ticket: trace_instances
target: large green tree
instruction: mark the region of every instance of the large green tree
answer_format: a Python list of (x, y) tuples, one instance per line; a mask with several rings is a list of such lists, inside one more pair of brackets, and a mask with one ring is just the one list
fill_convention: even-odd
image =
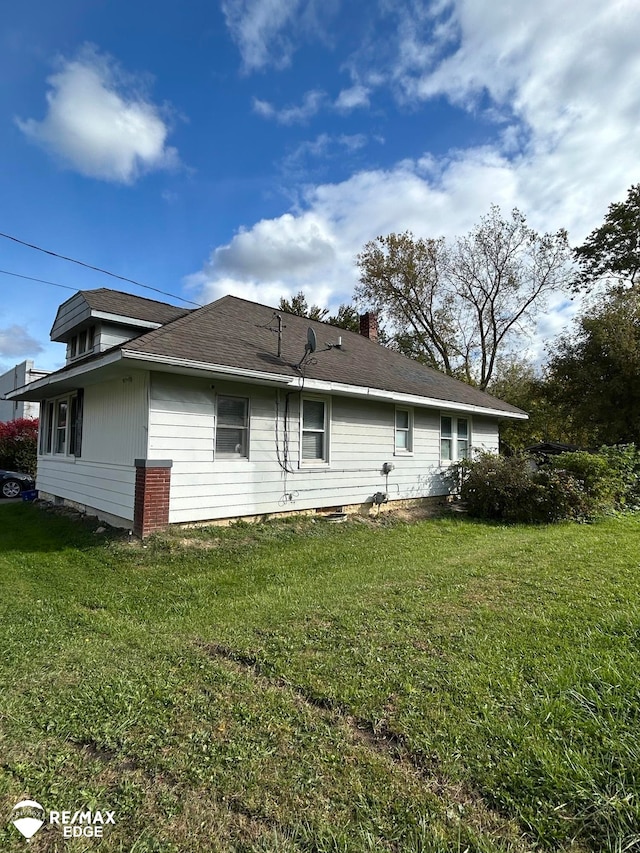
[(564, 413), (578, 443), (587, 443), (595, 445), (633, 442), (640, 445), (640, 292), (636, 287), (625, 290), (618, 289), (586, 311), (579, 319), (575, 333), (560, 338), (553, 348), (548, 366), (550, 391), (559, 411)]
[(489, 393), (526, 411), (529, 416), (528, 421), (506, 421), (501, 424), (500, 431), (501, 446), (515, 453), (540, 442), (566, 442), (573, 443), (573, 434), (565, 414), (560, 412), (550, 393), (548, 382), (544, 374), (527, 359), (517, 354), (511, 354), (499, 359), (492, 380), (487, 389)]
[(361, 277), (354, 296), (360, 306), (375, 310), (393, 331), (395, 345), (404, 352), (483, 389), (487, 389), (496, 368), (497, 359), (507, 351), (518, 335), (531, 328), (536, 314), (544, 305), (546, 295), (563, 287), (567, 281), (571, 255), (565, 231), (540, 235), (528, 226), (524, 216), (516, 209), (506, 219), (495, 204), (469, 234), (448, 244), (444, 239), (417, 238), (409, 232), (382, 236), (366, 244), (357, 259)]
[(625, 202), (611, 203), (602, 225), (595, 229), (586, 239), (583, 245), (575, 249), (575, 254), (579, 268), (576, 284), (578, 288), (590, 289), (602, 279), (610, 284), (640, 287), (640, 183), (630, 186)]

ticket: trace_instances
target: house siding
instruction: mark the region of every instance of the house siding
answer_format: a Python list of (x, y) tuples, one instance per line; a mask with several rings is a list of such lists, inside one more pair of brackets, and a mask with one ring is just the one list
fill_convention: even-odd
[(134, 459), (147, 456), (148, 372), (136, 371), (125, 377), (85, 388), (82, 453), (81, 457), (53, 454), (39, 455), (36, 485), (39, 492), (52, 497), (60, 497), (82, 507), (126, 521), (133, 521), (135, 474)]
[[(414, 409), (413, 454), (395, 454), (395, 405), (336, 396), (331, 397), (330, 464), (299, 466), (299, 394), (290, 395), (289, 462), (293, 472), (285, 472), (279, 464), (275, 444), (276, 397), (279, 393), (279, 437), (282, 456), (284, 391), (225, 382), (210, 383), (190, 378), (152, 373), (150, 392), (149, 435), (149, 457), (172, 459), (170, 523), (338, 506), (371, 501), (374, 492), (387, 491), (391, 500), (447, 494), (439, 459), (439, 412), (431, 409)], [(250, 400), (249, 458), (214, 459), (215, 394), (243, 396)], [(387, 482), (381, 469), (385, 461), (395, 464)]]

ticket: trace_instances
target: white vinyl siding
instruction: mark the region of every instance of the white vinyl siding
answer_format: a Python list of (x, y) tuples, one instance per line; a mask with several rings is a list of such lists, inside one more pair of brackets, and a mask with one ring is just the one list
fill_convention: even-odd
[[(413, 454), (394, 455), (395, 429), (395, 406), (390, 403), (335, 396), (323, 398), (329, 431), (330, 465), (313, 460), (301, 465), (303, 433), (300, 395), (296, 392), (218, 380), (212, 390), (210, 380), (156, 373), (152, 375), (149, 423), (149, 458), (171, 459), (170, 522), (175, 523), (265, 514), (364, 503), (386, 488), (382, 465), (393, 460), (395, 467), (388, 479), (390, 499), (411, 499), (448, 493), (441, 474), (439, 442), (440, 413), (434, 409), (413, 408)], [(250, 455), (241, 466), (235, 458), (221, 458), (215, 455), (215, 395), (249, 399)], [(287, 430), (283, 421), (286, 406), (289, 414)]]
[[(81, 404), (79, 398), (75, 405), (78, 417), (74, 429), (71, 419), (73, 395), (68, 398), (71, 402), (67, 412), (66, 442), (67, 454), (47, 453), (46, 447), (49, 440), (48, 413), (45, 417), (42, 449), (46, 452), (39, 455), (36, 486), (44, 494), (65, 499), (79, 505), (127, 523), (133, 520), (135, 474), (134, 459), (147, 457), (147, 398), (148, 376), (147, 371), (135, 371), (123, 377), (85, 388)], [(82, 406), (82, 438), (81, 457), (73, 455), (72, 436), (76, 438), (75, 449), (78, 450), (79, 405)], [(56, 401), (52, 401), (43, 407), (47, 413), (53, 410), (54, 420), (51, 438), (54, 451), (56, 441), (62, 441), (56, 434)]]

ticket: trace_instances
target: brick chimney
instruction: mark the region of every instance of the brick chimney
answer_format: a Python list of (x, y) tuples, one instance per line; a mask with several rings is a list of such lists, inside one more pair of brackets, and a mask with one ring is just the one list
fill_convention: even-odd
[(378, 341), (378, 326), (376, 313), (368, 312), (359, 316), (360, 334), (374, 341)]

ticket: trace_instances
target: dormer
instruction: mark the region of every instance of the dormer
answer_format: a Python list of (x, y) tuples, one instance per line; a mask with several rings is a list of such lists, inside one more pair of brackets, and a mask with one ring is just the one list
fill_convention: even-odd
[(50, 333), (51, 340), (67, 344), (67, 364), (93, 354), (99, 353), (124, 343), (189, 313), (189, 309), (180, 308), (161, 302), (105, 288), (87, 291), (80, 291), (60, 306)]

